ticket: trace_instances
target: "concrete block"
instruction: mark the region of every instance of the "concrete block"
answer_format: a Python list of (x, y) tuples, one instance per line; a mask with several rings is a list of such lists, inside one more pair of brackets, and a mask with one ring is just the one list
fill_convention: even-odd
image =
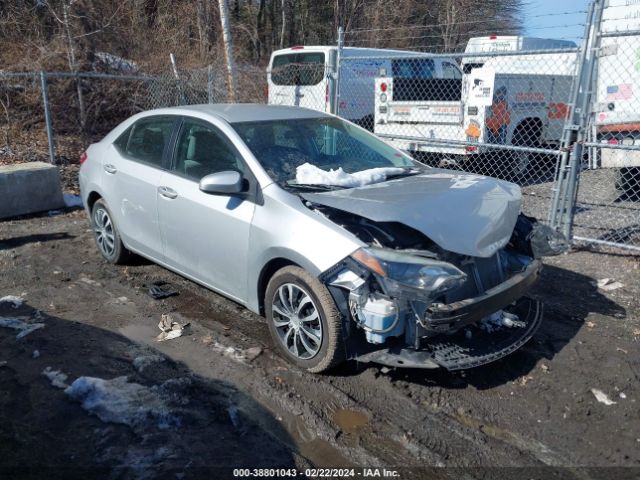
[(0, 166), (0, 218), (5, 218), (61, 208), (65, 206), (62, 194), (58, 170), (55, 166), (42, 162), (30, 162), (26, 163)]

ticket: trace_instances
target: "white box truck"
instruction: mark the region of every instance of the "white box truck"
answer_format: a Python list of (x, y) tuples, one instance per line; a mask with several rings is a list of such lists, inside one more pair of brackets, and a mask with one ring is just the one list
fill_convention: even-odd
[[(447, 75), (447, 69), (459, 70), (453, 61), (439, 58), (435, 60), (426, 58), (421, 53), (397, 50), (344, 47), (341, 52), (340, 87), (341, 93), (339, 103), (335, 103), (336, 66), (338, 50), (337, 46), (296, 46), (279, 50), (272, 53), (267, 71), (268, 91), (268, 104), (293, 105), (330, 113), (337, 113), (342, 117), (371, 130), (373, 126), (375, 77), (379, 75), (381, 70), (390, 72), (407, 65), (405, 58), (415, 58), (412, 75), (420, 75), (427, 71), (432, 71), (435, 76)], [(403, 57), (394, 61), (393, 57)]]
[[(428, 161), (435, 159), (455, 162), (473, 170), (480, 170), (478, 163), (486, 160), (481, 154), (490, 150), (487, 144), (499, 144), (541, 148), (557, 148), (561, 139), (577, 58), (575, 52), (563, 53), (551, 52), (504, 56), (465, 56), (460, 74), (455, 80), (427, 79), (418, 81), (394, 75), (387, 75), (376, 77), (376, 87), (374, 132), (398, 147)], [(576, 48), (576, 43), (539, 38), (490, 36), (470, 39), (466, 49), (468, 53)], [(534, 155), (526, 151), (512, 151), (494, 157), (507, 162), (508, 171), (514, 176), (523, 176), (532, 165)]]
[[(598, 141), (605, 145), (600, 150), (599, 166), (606, 168), (619, 168), (618, 188), (624, 193), (640, 200), (640, 0), (609, 0), (603, 11), (601, 32), (607, 35), (602, 38), (597, 66), (596, 85), (596, 98), (594, 108), (595, 131)], [(626, 145), (637, 147), (633, 150), (607, 148), (607, 146)]]

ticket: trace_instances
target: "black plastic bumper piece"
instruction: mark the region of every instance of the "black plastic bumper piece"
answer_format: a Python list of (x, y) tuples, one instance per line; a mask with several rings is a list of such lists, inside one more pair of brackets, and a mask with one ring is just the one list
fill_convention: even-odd
[(528, 292), (539, 278), (542, 267), (540, 260), (534, 260), (524, 271), (514, 275), (506, 281), (489, 290), (477, 297), (448, 304), (433, 305), (428, 308), (425, 316), (423, 326), (427, 332), (450, 332), (478, 321), (490, 314), (514, 302)]
[(493, 362), (515, 351), (525, 344), (535, 333), (540, 325), (543, 314), (542, 302), (524, 296), (512, 306), (503, 309), (517, 315), (524, 326), (503, 327), (489, 332), (477, 325), (465, 327), (453, 334), (442, 334), (426, 340), (422, 349), (418, 350), (407, 347), (391, 347), (367, 353), (358, 357), (358, 361), (377, 363), (393, 367), (416, 368), (431, 369), (441, 367), (451, 371), (467, 369)]

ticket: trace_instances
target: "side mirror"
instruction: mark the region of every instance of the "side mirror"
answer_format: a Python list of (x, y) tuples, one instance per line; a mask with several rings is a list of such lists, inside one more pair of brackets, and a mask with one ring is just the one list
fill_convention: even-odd
[(202, 178), (199, 183), (199, 188), (203, 193), (218, 195), (233, 195), (241, 193), (243, 190), (243, 178), (239, 172), (229, 170), (210, 174)]

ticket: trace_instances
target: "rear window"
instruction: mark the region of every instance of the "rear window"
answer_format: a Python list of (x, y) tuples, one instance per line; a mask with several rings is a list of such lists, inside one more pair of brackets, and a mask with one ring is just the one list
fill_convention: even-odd
[(435, 77), (435, 65), (432, 59), (400, 59), (398, 60), (393, 60), (392, 65), (393, 77), (430, 79)]
[(271, 69), (271, 80), (275, 85), (286, 86), (309, 86), (318, 84), (324, 79), (325, 54), (321, 52), (314, 52), (312, 53), (299, 53), (278, 55), (274, 57)]

